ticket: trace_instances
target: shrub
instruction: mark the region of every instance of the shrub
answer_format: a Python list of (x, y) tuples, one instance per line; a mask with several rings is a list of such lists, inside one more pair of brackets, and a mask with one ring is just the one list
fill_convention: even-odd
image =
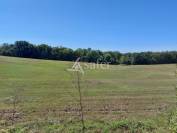
[(172, 133), (176, 133), (177, 131), (177, 108), (176, 110), (170, 113), (169, 118), (169, 129), (171, 132)]

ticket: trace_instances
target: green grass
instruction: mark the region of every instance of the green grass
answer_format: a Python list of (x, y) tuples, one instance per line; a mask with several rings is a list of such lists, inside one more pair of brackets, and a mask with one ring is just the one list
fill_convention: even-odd
[[(110, 122), (124, 119), (142, 121), (150, 120), (154, 121), (157, 125), (159, 132), (165, 131), (166, 122), (165, 119), (167, 112), (174, 106), (175, 100), (175, 92), (174, 88), (175, 82), (175, 72), (176, 66), (172, 64), (170, 65), (145, 65), (131, 66), (111, 65), (108, 70), (97, 69), (95, 70), (85, 70), (85, 73), (82, 77), (82, 92), (84, 99), (85, 117), (86, 121), (95, 121), (97, 120)], [(72, 72), (68, 72), (67, 69), (72, 67), (73, 62), (56, 61), (29, 59), (0, 56), (0, 112), (11, 109), (11, 105), (5, 103), (4, 100), (11, 96), (13, 91), (16, 89), (23, 89), (23, 102), (20, 103), (19, 107), (23, 114), (17, 124), (38, 120), (47, 120), (68, 121), (78, 119), (78, 95), (77, 91), (74, 87), (74, 75)], [(75, 128), (75, 127), (68, 126), (68, 127)], [(2, 120), (7, 118), (3, 117)], [(97, 124), (99, 128), (99, 124)]]

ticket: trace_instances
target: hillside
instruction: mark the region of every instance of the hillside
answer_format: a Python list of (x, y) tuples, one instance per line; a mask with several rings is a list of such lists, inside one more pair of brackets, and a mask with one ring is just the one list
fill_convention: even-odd
[[(111, 65), (107, 70), (99, 69), (95, 69), (85, 70), (85, 73), (82, 77), (82, 83), (81, 83), (85, 116), (86, 121), (108, 121), (112, 121), (125, 119), (143, 121), (147, 119), (154, 120), (156, 123), (160, 119), (159, 127), (164, 125), (165, 121), (161, 115), (166, 113), (174, 106), (175, 100), (175, 92), (174, 90), (175, 78), (174, 74), (176, 66), (172, 64), (166, 65), (135, 65), (131, 66), (117, 65)], [(67, 69), (72, 67), (73, 62), (57, 61), (43, 60), (7, 57), (0, 56), (0, 104), (1, 120), (5, 121), (8, 117), (8, 114), (2, 112), (7, 112), (12, 109), (13, 105), (6, 102), (7, 99), (14, 94), (14, 90), (18, 90), (21, 95), (21, 102), (19, 102), (17, 107), (20, 115), (15, 123), (19, 124), (37, 120), (66, 121), (78, 119), (78, 93), (74, 86), (75, 86), (75, 76), (72, 72), (68, 72)], [(100, 128), (97, 124), (95, 128)], [(74, 128), (78, 128), (77, 124)]]

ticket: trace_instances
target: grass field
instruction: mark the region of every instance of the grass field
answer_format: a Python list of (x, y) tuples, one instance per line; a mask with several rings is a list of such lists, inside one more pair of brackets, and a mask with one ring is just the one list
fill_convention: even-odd
[[(110, 126), (111, 128), (115, 126), (116, 121), (122, 121), (125, 123), (128, 121), (140, 121), (144, 122), (151, 121), (156, 128), (155, 132), (168, 132), (167, 115), (171, 108), (173, 108), (175, 104), (175, 92), (174, 88), (175, 82), (175, 73), (176, 65), (170, 64), (172, 65), (145, 65), (131, 66), (111, 65), (110, 68), (105, 70), (101, 69), (94, 69), (86, 70), (81, 82), (86, 125), (88, 129), (87, 132), (102, 132), (105, 123)], [(28, 123), (32, 123), (41, 121), (46, 122), (52, 122), (56, 124), (42, 125), (38, 124), (39, 128), (35, 128), (34, 124), (31, 124), (34, 131), (42, 132), (76, 132), (80, 131), (80, 126), (78, 121), (79, 115), (78, 93), (75, 87), (75, 76), (72, 72), (68, 72), (67, 69), (72, 67), (73, 62), (56, 61), (29, 59), (0, 56), (0, 109), (1, 129), (13, 128), (19, 127), (23, 124)], [(13, 106), (5, 101), (13, 95), (14, 90), (19, 90), (21, 95), (21, 101), (18, 105), (17, 110), (19, 111), (17, 119), (13, 125), (8, 124), (9, 119)], [(119, 130), (114, 130), (111, 132), (119, 132)], [(13, 132), (20, 132), (20, 129), (17, 130)]]

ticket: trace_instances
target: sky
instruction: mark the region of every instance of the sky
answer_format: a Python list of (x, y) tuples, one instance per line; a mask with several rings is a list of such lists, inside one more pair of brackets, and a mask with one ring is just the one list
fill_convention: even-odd
[(155, 51), (177, 50), (177, 0), (0, 0), (0, 43), (12, 43), (18, 40), (25, 40), (37, 44), (46, 43), (52, 46), (63, 46), (75, 49), (78, 48), (88, 48), (99, 49), (105, 51), (111, 50), (115, 51), (126, 52)]

